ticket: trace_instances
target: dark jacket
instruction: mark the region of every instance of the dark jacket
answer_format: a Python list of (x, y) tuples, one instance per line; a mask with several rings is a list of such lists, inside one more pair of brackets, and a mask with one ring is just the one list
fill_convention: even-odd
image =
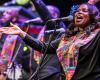
[[(42, 59), (44, 59), (42, 62), (42, 63), (39, 68), (40, 68), (38, 74), (38, 78), (41, 79), (45, 78), (52, 75), (56, 73), (61, 73), (61, 65), (60, 64), (57, 56), (56, 53), (57, 44), (55, 42), (56, 46), (55, 48), (55, 45), (50, 45), (50, 49), (48, 49), (46, 53), (49, 53), (44, 56), (46, 57)], [(38, 41), (34, 38), (28, 35), (22, 40), (26, 41), (24, 42), (29, 45), (34, 49), (41, 52), (41, 51), (44, 53), (47, 46), (47, 45)], [(43, 48), (43, 51), (42, 50)]]

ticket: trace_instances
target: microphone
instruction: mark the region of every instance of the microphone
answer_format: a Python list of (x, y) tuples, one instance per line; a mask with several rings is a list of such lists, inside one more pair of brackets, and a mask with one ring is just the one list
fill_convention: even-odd
[[(59, 28), (61, 29), (56, 29), (56, 33), (64, 33), (65, 31), (65, 29), (63, 28)], [(46, 30), (45, 32), (46, 34), (50, 34), (54, 32), (54, 30)]]
[(73, 20), (73, 16), (72, 15), (68, 15), (70, 16), (59, 18), (47, 20), (50, 21), (72, 21)]
[(39, 25), (43, 26), (45, 23), (39, 20), (30, 19), (32, 20), (28, 20), (23, 23), (25, 25), (31, 24), (35, 25)]

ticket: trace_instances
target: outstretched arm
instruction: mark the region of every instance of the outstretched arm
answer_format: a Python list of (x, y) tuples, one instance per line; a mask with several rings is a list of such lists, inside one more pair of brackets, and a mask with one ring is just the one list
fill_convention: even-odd
[[(0, 28), (0, 32), (2, 33), (9, 34), (16, 34), (22, 37), (20, 38), (23, 38), (24, 42), (33, 48), (38, 51), (40, 51), (44, 52), (48, 45), (48, 44), (42, 42), (30, 36), (25, 32), (21, 30), (18, 26), (11, 24), (11, 27), (4, 27)], [(55, 46), (59, 44), (56, 44), (60, 41), (58, 39), (58, 42), (54, 42), (50, 44), (48, 51), (48, 52), (52, 53), (51, 52), (53, 53), (53, 51), (56, 51), (57, 46)]]
[(11, 23), (11, 26), (9, 27), (4, 27), (0, 28), (0, 32), (6, 34), (14, 34), (18, 35), (22, 38), (24, 38), (26, 36), (26, 32), (22, 31), (18, 26)]

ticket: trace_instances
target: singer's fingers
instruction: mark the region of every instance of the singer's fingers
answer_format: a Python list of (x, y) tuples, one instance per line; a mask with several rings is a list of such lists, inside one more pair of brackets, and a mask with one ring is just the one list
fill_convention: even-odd
[(22, 31), (18, 26), (11, 23), (10, 22), (11, 27), (4, 27), (0, 28), (0, 32), (2, 33), (9, 34), (15, 34), (19, 35)]
[(11, 35), (15, 34), (17, 34), (21, 33), (17, 30), (11, 29), (7, 29), (9, 30), (3, 30), (2, 33), (7, 34), (13, 34)]
[(19, 30), (13, 27), (2, 27), (1, 29), (0, 27), (0, 31), (1, 33), (10, 34), (14, 33), (18, 31)]
[(0, 29), (8, 29), (10, 27), (1, 27)]
[(10, 29), (12, 28), (6, 27), (2, 27), (1, 29), (0, 27), (0, 32), (9, 30)]
[(3, 27), (1, 29), (0, 27), (0, 32), (2, 32), (8, 29)]
[(20, 28), (18, 26), (10, 22), (10, 25), (13, 27)]
[(18, 26), (10, 22), (10, 25), (13, 27), (18, 27)]
[(12, 27), (14, 25), (11, 21), (10, 24)]
[(14, 27), (18, 28), (18, 26), (10, 22), (10, 24), (13, 28)]

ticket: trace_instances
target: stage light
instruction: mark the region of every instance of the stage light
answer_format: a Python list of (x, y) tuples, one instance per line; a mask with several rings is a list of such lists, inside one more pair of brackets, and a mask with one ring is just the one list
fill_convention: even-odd
[(28, 50), (28, 47), (26, 46), (24, 46), (23, 50), (24, 52)]
[(28, 3), (30, 0), (16, 0), (16, 3), (20, 5), (24, 5)]

